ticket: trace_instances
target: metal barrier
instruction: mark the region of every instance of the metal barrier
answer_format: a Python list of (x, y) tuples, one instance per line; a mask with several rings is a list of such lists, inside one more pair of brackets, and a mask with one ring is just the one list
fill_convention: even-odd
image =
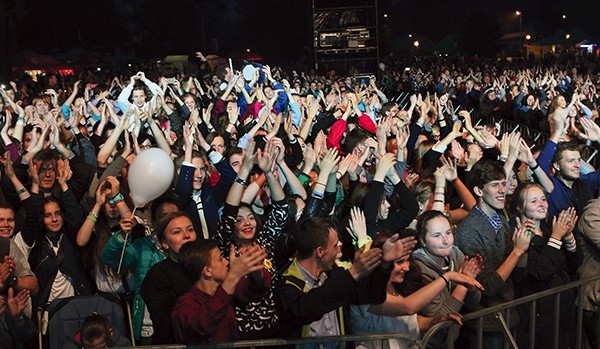
[(210, 349), (233, 348), (261, 348), (291, 346), (295, 345), (302, 348), (302, 345), (312, 345), (311, 348), (320, 348), (319, 344), (328, 343), (343, 343), (361, 341), (386, 341), (389, 339), (397, 339), (405, 341), (409, 343), (409, 348), (415, 348), (424, 349), (426, 348), (420, 340), (408, 337), (401, 333), (382, 333), (378, 334), (358, 335), (333, 336), (290, 339), (272, 339), (250, 340), (232, 342), (201, 344), (187, 346), (183, 345), (171, 345), (149, 346), (144, 346), (141, 348), (174, 349), (181, 349), (185, 348), (192, 349)]
[[(559, 344), (560, 294), (561, 292), (575, 288), (579, 288), (577, 298), (578, 302), (576, 336), (576, 349), (584, 348), (584, 342), (582, 337), (583, 331), (583, 309), (581, 308), (582, 296), (582, 285), (600, 280), (600, 275), (589, 279), (576, 281), (540, 292), (511, 301), (467, 314), (463, 318), (463, 323), (470, 321), (478, 321), (477, 327), (478, 349), (483, 348), (483, 318), (487, 315), (495, 315), (502, 324), (505, 336), (508, 338), (513, 348), (518, 348), (514, 339), (510, 331), (510, 323), (507, 323), (505, 319), (509, 319), (508, 312), (517, 306), (531, 302), (530, 337), (529, 348), (535, 348), (535, 321), (536, 323), (535, 311), (538, 300), (545, 297), (554, 295), (555, 299), (553, 342), (553, 348), (557, 349)], [(437, 332), (453, 324), (450, 320), (435, 325), (430, 328), (422, 338), (421, 343), (425, 347)]]
[[(535, 310), (539, 299), (554, 295), (555, 299), (553, 342), (553, 348), (558, 349), (559, 331), (560, 293), (575, 288), (579, 288), (577, 300), (579, 304), (576, 321), (576, 348), (581, 349), (585, 347), (583, 336), (583, 310), (580, 305), (582, 301), (582, 290), (580, 286), (600, 280), (600, 275), (589, 279), (576, 281), (498, 305), (487, 308), (464, 315), (463, 322), (472, 321), (478, 321), (478, 348), (483, 348), (483, 317), (492, 314), (500, 321), (512, 348), (517, 348), (516, 342), (510, 330), (509, 314), (516, 306), (524, 304), (531, 303), (532, 314), (530, 326), (530, 348), (535, 348)], [(454, 324), (452, 320), (433, 325), (420, 340), (408, 337), (401, 333), (386, 333), (362, 335), (351, 335), (311, 338), (246, 340), (242, 341), (191, 345), (172, 345), (146, 346), (142, 348), (173, 349), (193, 348), (204, 349), (241, 348), (265, 348), (272, 347), (312, 345), (317, 348), (323, 343), (339, 343), (371, 341), (385, 341), (389, 339), (397, 339), (407, 341), (414, 348), (425, 349), (432, 338), (439, 331)], [(597, 332), (600, 333), (600, 327)]]

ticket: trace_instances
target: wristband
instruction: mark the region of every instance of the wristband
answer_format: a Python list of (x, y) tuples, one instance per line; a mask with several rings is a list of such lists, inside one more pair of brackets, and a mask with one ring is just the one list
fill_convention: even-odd
[(313, 190), (311, 195), (316, 198), (318, 199), (322, 199), (324, 198), (324, 194), (320, 192), (316, 191)]
[(366, 236), (368, 237), (364, 239), (360, 239), (354, 242), (357, 248), (359, 248), (359, 249), (366, 245), (368, 246), (366, 247), (364, 252), (365, 252), (369, 250), (372, 243), (372, 241), (371, 237)]
[(28, 191), (27, 190), (24, 186), (22, 189), (21, 187), (21, 189), (17, 191), (17, 195), (20, 195)]
[(234, 182), (239, 184), (245, 187), (246, 186), (248, 185), (248, 181), (243, 179), (238, 176), (237, 175), (234, 181)]
[(539, 168), (539, 163), (536, 162), (536, 165), (533, 167), (529, 166), (532, 172), (533, 172)]
[(320, 182), (316, 182), (316, 184), (320, 184), (321, 185), (326, 186), (326, 184)]
[(88, 214), (87, 219), (95, 223), (97, 222), (97, 219), (94, 217), (90, 215), (89, 216)]
[(118, 201), (123, 201), (124, 199), (123, 195), (120, 193), (116, 194), (110, 201), (109, 199), (109, 204), (114, 206)]
[(445, 201), (443, 200), (434, 200), (434, 204), (436, 202), (442, 203), (445, 203)]
[(446, 278), (444, 275), (440, 275), (441, 278), (445, 281), (446, 285), (449, 284), (449, 280), (447, 279)]

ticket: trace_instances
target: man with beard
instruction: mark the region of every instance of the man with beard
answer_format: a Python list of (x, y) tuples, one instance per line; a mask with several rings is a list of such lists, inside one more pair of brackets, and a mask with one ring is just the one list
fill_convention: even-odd
[[(575, 207), (579, 217), (583, 213), (583, 209), (588, 201), (594, 198), (594, 194), (600, 187), (600, 173), (596, 171), (585, 174), (581, 173), (581, 157), (577, 143), (559, 142), (564, 133), (565, 123), (569, 110), (567, 108), (565, 113), (554, 112), (553, 117), (556, 127), (547, 143), (537, 159), (539, 165), (550, 177), (554, 185), (554, 191), (548, 194), (549, 207), (548, 212), (548, 218), (551, 222), (552, 217), (571, 206)], [(578, 118), (583, 127), (588, 140), (600, 142), (600, 127), (592, 121), (585, 118)], [(551, 166), (554, 170), (554, 177), (550, 172)]]

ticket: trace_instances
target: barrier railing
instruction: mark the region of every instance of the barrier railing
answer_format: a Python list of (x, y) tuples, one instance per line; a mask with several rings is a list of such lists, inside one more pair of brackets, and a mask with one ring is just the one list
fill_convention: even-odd
[[(192, 345), (171, 345), (149, 346), (144, 346), (141, 348), (174, 349), (210, 349), (233, 348), (264, 348), (273, 347), (296, 346), (302, 349), (305, 344), (307, 348), (314, 348), (316, 349), (323, 348), (325, 343), (341, 343), (375, 341), (386, 341), (390, 339), (398, 339), (406, 342), (408, 348), (412, 348), (425, 349), (420, 340), (412, 338), (400, 333), (382, 333), (378, 334), (358, 335), (333, 336), (290, 339), (272, 339), (250, 340), (231, 342), (202, 344)], [(386, 346), (380, 346), (382, 349)]]
[[(531, 302), (530, 337), (530, 348), (535, 348), (535, 325), (536, 321), (535, 310), (539, 299), (550, 296), (555, 296), (553, 343), (553, 348), (558, 348), (560, 331), (559, 332), (560, 293), (571, 289), (578, 288), (578, 308), (576, 322), (576, 349), (585, 348), (583, 336), (583, 310), (580, 305), (582, 301), (582, 285), (600, 280), (600, 275), (589, 279), (576, 281), (481, 310), (469, 313), (463, 316), (463, 322), (478, 321), (478, 348), (483, 348), (483, 317), (491, 314), (496, 315), (502, 326), (512, 348), (518, 348), (510, 329), (510, 325), (508, 313), (517, 306)], [(320, 344), (329, 343), (339, 343), (377, 341), (386, 341), (390, 339), (396, 339), (406, 341), (410, 348), (425, 349), (432, 338), (439, 331), (455, 323), (451, 321), (436, 323), (426, 332), (420, 340), (409, 337), (401, 333), (385, 333), (362, 335), (348, 335), (312, 338), (248, 340), (232, 342), (189, 345), (172, 345), (146, 346), (142, 348), (173, 349), (191, 348), (204, 349), (239, 348), (260, 348), (307, 345), (311, 348), (321, 348)], [(600, 335), (600, 327), (598, 331)]]
[[(540, 292), (498, 305), (487, 308), (464, 315), (463, 319), (463, 323), (470, 321), (477, 321), (478, 348), (483, 349), (483, 317), (489, 315), (495, 315), (497, 319), (501, 322), (505, 335), (509, 340), (513, 348), (518, 348), (510, 330), (510, 323), (505, 320), (511, 318), (505, 315), (510, 311), (517, 306), (531, 302), (530, 335), (529, 348), (535, 348), (536, 305), (539, 299), (550, 296), (555, 296), (554, 309), (553, 340), (553, 348), (557, 349), (559, 344), (560, 296), (561, 293), (570, 289), (579, 288), (577, 300), (578, 302), (576, 328), (576, 348), (580, 349), (584, 347), (583, 334), (583, 310), (581, 306), (583, 299), (581, 286), (593, 282), (600, 280), (600, 275), (589, 279), (576, 281)], [(425, 347), (437, 332), (453, 324), (446, 320), (431, 327), (422, 338), (421, 343)], [(596, 330), (600, 333), (600, 329)]]

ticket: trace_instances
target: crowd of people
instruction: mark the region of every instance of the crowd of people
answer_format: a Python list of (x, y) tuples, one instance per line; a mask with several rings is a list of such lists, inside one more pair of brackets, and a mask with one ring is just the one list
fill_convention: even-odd
[[(102, 72), (70, 76), (47, 75), (36, 82), (22, 78), (1, 89), (0, 107), (3, 169), (0, 184), (0, 343), (18, 349), (38, 331), (52, 331), (36, 321), (36, 309), (46, 310), (53, 300), (104, 292), (134, 295), (131, 306), (132, 338), (138, 344), (192, 344), (252, 339), (314, 337), (392, 332), (416, 339), (438, 322), (449, 321), (453, 324), (436, 333), (428, 347), (477, 347), (477, 322), (463, 322), (461, 315), (599, 274), (598, 223), (600, 174), (581, 158), (581, 147), (600, 141), (598, 111), (600, 80), (594, 61), (578, 60), (534, 65), (431, 57), (381, 66), (377, 76), (339, 76), (331, 69), (325, 76), (256, 64), (242, 72), (227, 66), (201, 70), (193, 76), (151, 68), (125, 75)], [(562, 292), (559, 305), (550, 297), (539, 299), (535, 308), (520, 306), (506, 319), (520, 345), (527, 347), (534, 335), (537, 349), (552, 346), (556, 306), (560, 306), (559, 348), (575, 347), (576, 295), (573, 289)], [(127, 171), (135, 157), (151, 148), (161, 149), (175, 162), (174, 183), (162, 196), (134, 208)], [(598, 347), (598, 283), (587, 283), (582, 292), (585, 336), (592, 347)], [(86, 348), (113, 343), (111, 328), (102, 317), (92, 317), (75, 342)], [(483, 347), (500, 349), (507, 340), (498, 317), (484, 318)], [(495, 121), (506, 119), (520, 124), (523, 130), (549, 134), (543, 145), (517, 131), (501, 133)], [(385, 341), (357, 341), (357, 348), (410, 348), (409, 342), (391, 338)], [(321, 347), (337, 348), (340, 343), (326, 342)], [(535, 335), (530, 332), (535, 317)]]

